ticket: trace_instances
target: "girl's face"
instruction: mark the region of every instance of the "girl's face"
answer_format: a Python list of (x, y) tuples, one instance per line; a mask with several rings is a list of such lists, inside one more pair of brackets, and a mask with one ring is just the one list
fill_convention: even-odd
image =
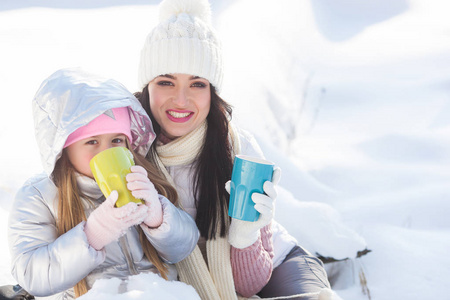
[(78, 172), (93, 179), (94, 177), (91, 170), (89, 165), (90, 161), (94, 156), (102, 151), (112, 147), (117, 147), (119, 146), (126, 147), (126, 135), (119, 133), (114, 133), (110, 134), (102, 134), (97, 136), (93, 136), (85, 139), (80, 140), (72, 144), (66, 148), (69, 160), (76, 170)]
[(152, 80), (148, 86), (150, 106), (151, 112), (158, 123), (161, 127), (162, 133), (171, 139), (174, 139), (186, 135), (200, 126), (206, 118), (209, 112), (211, 101), (209, 80), (191, 75), (178, 74), (172, 74), (162, 75)]

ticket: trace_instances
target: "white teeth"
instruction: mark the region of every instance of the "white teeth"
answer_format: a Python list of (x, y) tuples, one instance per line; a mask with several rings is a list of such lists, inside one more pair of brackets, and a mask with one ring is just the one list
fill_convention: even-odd
[(168, 115), (169, 114), (174, 117), (177, 118), (184, 118), (190, 115), (190, 113), (181, 113), (172, 111), (168, 111)]

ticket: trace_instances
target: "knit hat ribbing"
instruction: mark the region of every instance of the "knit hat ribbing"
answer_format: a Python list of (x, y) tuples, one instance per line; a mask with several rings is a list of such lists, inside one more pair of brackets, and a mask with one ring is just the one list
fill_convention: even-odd
[(93, 120), (87, 124), (79, 128), (70, 134), (67, 139), (65, 143), (64, 148), (69, 146), (76, 142), (86, 138), (98, 135), (110, 133), (121, 133), (127, 136), (130, 144), (133, 142), (131, 131), (131, 124), (130, 119), (129, 112), (127, 107), (123, 107), (119, 108), (114, 108), (107, 111)]
[(148, 34), (141, 52), (141, 56), (138, 73), (138, 81), (139, 87), (143, 88), (152, 80), (159, 75), (179, 73), (188, 74), (205, 78), (219, 91), (222, 85), (223, 67), (221, 45), (216, 33), (211, 24), (211, 11), (208, 0), (163, 0), (159, 7), (159, 24)]

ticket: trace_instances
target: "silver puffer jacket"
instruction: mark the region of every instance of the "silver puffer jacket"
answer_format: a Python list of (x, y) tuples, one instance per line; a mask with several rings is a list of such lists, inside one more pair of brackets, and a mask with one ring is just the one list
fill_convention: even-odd
[[(108, 245), (98, 252), (88, 244), (84, 229), (85, 221), (58, 237), (56, 228), (57, 208), (57, 189), (50, 177), (56, 163), (61, 154), (63, 146), (69, 134), (111, 108), (129, 106), (132, 126), (133, 146), (139, 153), (145, 155), (154, 138), (153, 128), (148, 117), (135, 97), (119, 83), (113, 80), (107, 80), (85, 73), (78, 69), (64, 69), (56, 72), (43, 82), (33, 101), (33, 109), (36, 137), (41, 154), (42, 161), (46, 172), (28, 180), (18, 192), (10, 213), (8, 234), (12, 263), (12, 274), (19, 284), (38, 299), (73, 299), (73, 286), (82, 279), (86, 277), (89, 289), (96, 279), (116, 277), (123, 279), (141, 272), (157, 272), (155, 267), (145, 258), (136, 229), (132, 227), (119, 240)], [(199, 235), (195, 222), (188, 214), (174, 206), (169, 200), (160, 196), (164, 212), (162, 225), (155, 229), (144, 228), (147, 237), (164, 261), (170, 264), (180, 261), (190, 254), (197, 243)], [(94, 201), (83, 199), (87, 217), (104, 199), (95, 181), (85, 176), (78, 175), (77, 180), (79, 187), (85, 195)], [(170, 268), (169, 279), (176, 279), (176, 271), (173, 264)]]

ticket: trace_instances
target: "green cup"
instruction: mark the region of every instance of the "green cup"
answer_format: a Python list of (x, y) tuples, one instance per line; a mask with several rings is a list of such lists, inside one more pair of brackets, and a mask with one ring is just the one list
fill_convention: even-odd
[(135, 165), (132, 154), (126, 147), (112, 147), (99, 153), (90, 160), (90, 167), (96, 181), (105, 197), (108, 197), (113, 190), (118, 191), (118, 199), (116, 203), (116, 207), (120, 207), (130, 202), (134, 202), (140, 204), (144, 201), (135, 198), (127, 187), (126, 175), (131, 172), (130, 168)]

